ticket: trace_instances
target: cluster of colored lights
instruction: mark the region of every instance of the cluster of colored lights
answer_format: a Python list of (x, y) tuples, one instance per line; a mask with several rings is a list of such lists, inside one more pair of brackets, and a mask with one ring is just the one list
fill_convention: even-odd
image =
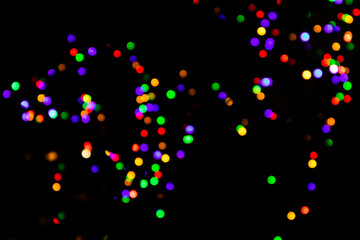
[(257, 77), (253, 80), (254, 85), (252, 89), (252, 91), (255, 95), (256, 94), (257, 99), (260, 101), (264, 100), (265, 96), (265, 94), (262, 90), (262, 86), (264, 88), (272, 86), (273, 82), (273, 81), (271, 78), (267, 77), (265, 77), (261, 79)]
[[(234, 102), (233, 102), (232, 98), (229, 97), (226, 92), (221, 91), (221, 92), (218, 93), (218, 97), (220, 100), (224, 100), (225, 104), (228, 106), (232, 106)], [(219, 91), (220, 89), (220, 84), (217, 82), (213, 82), (215, 83), (212, 83), (211, 87), (213, 91)]]

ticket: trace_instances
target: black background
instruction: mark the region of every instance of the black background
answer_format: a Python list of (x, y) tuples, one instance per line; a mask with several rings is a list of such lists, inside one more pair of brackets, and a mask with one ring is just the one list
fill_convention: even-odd
[[(254, 2), (261, 10), (278, 12), (279, 18), (274, 24), (280, 31), (275, 48), (264, 61), (256, 57), (257, 51), (248, 44), (259, 24), (253, 13), (247, 11), (248, 0), (240, 3), (208, 1), (197, 6), (190, 1), (173, 2), (139, 2), (77, 6), (73, 5), (39, 6), (30, 5), (10, 8), (2, 14), (1, 57), (1, 90), (8, 88), (14, 80), (21, 82), (21, 89), (10, 98), (1, 100), (3, 133), (1, 173), (2, 216), (1, 239), (74, 239), (80, 235), (85, 239), (120, 239), (124, 237), (139, 239), (173, 239), (181, 236), (189, 239), (216, 236), (220, 238), (235, 236), (239, 239), (270, 239), (279, 234), (285, 239), (334, 239), (354, 233), (357, 212), (357, 137), (359, 131), (357, 125), (357, 43), (358, 23), (348, 26), (354, 33), (355, 52), (343, 52), (353, 85), (351, 103), (332, 106), (329, 99), (339, 90), (330, 83), (329, 73), (324, 73), (323, 79), (306, 81), (301, 78), (301, 70), (319, 67), (321, 59), (315, 57), (315, 49), (320, 48), (326, 52), (339, 36), (311, 34), (313, 51), (305, 51), (302, 42), (289, 43), (288, 33), (309, 30), (316, 24), (323, 25), (334, 18), (340, 10), (350, 12), (352, 7), (342, 6), (337, 8), (325, 1), (316, 5), (310, 1), (295, 3), (285, 2), (280, 8), (274, 1)], [(135, 156), (130, 152), (132, 143), (138, 141), (141, 124), (132, 116), (136, 106), (134, 90), (142, 79), (129, 66), (125, 44), (129, 41), (136, 42), (136, 53), (146, 72), (160, 80), (157, 101), (167, 118), (169, 151), (173, 153), (179, 148), (186, 148), (186, 159), (169, 161), (164, 178), (175, 182), (175, 190), (159, 201), (155, 194), (165, 191), (160, 186), (150, 189), (126, 206), (113, 198), (121, 189), (123, 176), (119, 176), (111, 162), (104, 157), (103, 150), (108, 149), (129, 159)], [(18, 102), (24, 98), (34, 101), (38, 93), (31, 82), (31, 76), (46, 76), (47, 70), (67, 61), (69, 68), (49, 81), (47, 91), (59, 108), (75, 112), (80, 111), (76, 99), (83, 93), (89, 93), (103, 106), (102, 110), (107, 118), (104, 124), (95, 123), (76, 125), (57, 119), (39, 124), (21, 121), (22, 110)], [(67, 52), (74, 46), (85, 51), (90, 46), (95, 46), (99, 53), (88, 63), (86, 79), (81, 79), (74, 72)], [(47, 163), (43, 156), (50, 150), (56, 150), (67, 167), (64, 176), (62, 192), (56, 193), (51, 190), (57, 163)], [(251, 90), (253, 77), (273, 76), (274, 85), (267, 90), (264, 102), (257, 101)], [(93, 159), (102, 168), (98, 175), (90, 174), (89, 165), (81, 156), (82, 143), (90, 140), (94, 146)], [(165, 99), (166, 89), (174, 88), (181, 80), (187, 88), (194, 87), (198, 93), (194, 98), (181, 93), (172, 101)], [(321, 127), (326, 118), (335, 116), (336, 122), (330, 133), (335, 144), (332, 148), (325, 147)], [(228, 108), (209, 87), (213, 81), (218, 81), (224, 91), (234, 99), (234, 105)], [(183, 147), (181, 141), (183, 123), (195, 125), (194, 144)], [(234, 129), (244, 117), (249, 119), (248, 135), (240, 138)], [(319, 166), (312, 172), (305, 166), (313, 149), (319, 153)], [(294, 67), (279, 63), (278, 58), (285, 51), (297, 60)], [(275, 121), (263, 118), (265, 108), (272, 108), (280, 117)], [(53, 225), (52, 220), (62, 209), (68, 216), (60, 225)], [(212, 13), (215, 6), (220, 7), (227, 18), (222, 22)], [(265, 178), (272, 173), (277, 176), (278, 184), (269, 188)], [(167, 213), (165, 219), (155, 219), (155, 208), (163, 208)], [(317, 183), (316, 191), (310, 194), (305, 186), (310, 180)], [(246, 16), (246, 22), (240, 26), (234, 19), (240, 12)], [(123, 49), (123, 56), (116, 60), (111, 56), (113, 49)], [(285, 218), (288, 211), (296, 211), (297, 217), (292, 223)], [(301, 216), (299, 209), (304, 205), (310, 206), (309, 216)], [(180, 69), (188, 70), (188, 77), (183, 81), (177, 75)], [(71, 33), (78, 37), (72, 46), (66, 40), (66, 36)], [(312, 134), (311, 142), (304, 141), (305, 134)], [(313, 12), (310, 20), (305, 17), (306, 11)], [(34, 104), (40, 112), (46, 109)], [(160, 140), (155, 137), (149, 142)]]

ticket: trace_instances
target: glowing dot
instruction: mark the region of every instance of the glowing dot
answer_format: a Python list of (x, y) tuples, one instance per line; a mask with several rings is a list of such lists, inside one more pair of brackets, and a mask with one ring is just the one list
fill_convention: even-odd
[(306, 32), (304, 32), (300, 34), (300, 37), (301, 41), (306, 42), (308, 42), (310, 39), (310, 34)]
[(126, 46), (128, 50), (133, 50), (135, 48), (135, 44), (132, 42), (128, 42)]
[(279, 236), (275, 236), (273, 240), (281, 240), (283, 239)]
[(179, 71), (179, 75), (182, 79), (183, 78), (187, 77), (187, 71), (185, 70), (181, 70)]
[(74, 57), (77, 55), (78, 51), (76, 48), (72, 48), (71, 50), (70, 48), (70, 55)]
[(317, 164), (316, 160), (312, 159), (311, 158), (308, 162), (309, 169), (310, 168), (314, 168), (318, 165)]
[(291, 41), (295, 41), (297, 39), (297, 35), (294, 33), (290, 33), (289, 36), (289, 40)]
[(236, 19), (238, 23), (243, 23), (245, 21), (245, 17), (244, 16), (240, 14), (241, 15), (238, 15)]
[(185, 157), (185, 152), (181, 150), (177, 151), (177, 156), (180, 160), (181, 159)]
[(163, 154), (161, 158), (161, 160), (165, 163), (166, 163), (170, 161), (170, 156), (167, 154)]
[(332, 45), (332, 49), (335, 51), (339, 51), (340, 49), (340, 44), (338, 42), (334, 42)]
[(159, 80), (155, 78), (154, 77), (151, 81), (151, 85), (154, 87), (157, 87), (159, 84)]
[(143, 159), (139, 157), (137, 157), (136, 159), (135, 157), (134, 163), (136, 166), (140, 166), (143, 165)]
[(296, 216), (294, 212), (293, 211), (289, 211), (291, 212), (288, 212), (287, 217), (289, 220), (294, 220)]
[(49, 69), (48, 72), (48, 76), (53, 76), (55, 74), (55, 70), (53, 69)]
[(91, 156), (91, 151), (88, 149), (83, 149), (81, 153), (82, 157), (86, 159), (90, 158)]
[(192, 134), (194, 132), (195, 128), (191, 125), (187, 125), (185, 128), (185, 132), (188, 134)]
[(54, 179), (57, 181), (61, 181), (62, 177), (63, 176), (59, 173), (57, 173), (54, 175)]
[(275, 184), (276, 180), (277, 179), (273, 176), (269, 176), (267, 179), (268, 184), (272, 185)]
[(347, 91), (351, 89), (352, 87), (352, 86), (351, 82), (347, 81), (348, 82), (344, 82), (343, 85), (344, 90), (348, 90)]
[(259, 51), (259, 55), (261, 58), (265, 58), (267, 55), (267, 54), (266, 50), (261, 50)]
[(265, 96), (266, 95), (262, 92), (259, 92), (256, 96), (259, 101), (260, 101), (264, 100)]
[(176, 95), (175, 91), (171, 90), (168, 90), (166, 94), (167, 98), (172, 99), (174, 99)]
[(121, 51), (119, 50), (114, 50), (113, 55), (115, 58), (119, 58), (121, 55)]
[(193, 137), (190, 135), (186, 135), (183, 137), (183, 141), (185, 144), (189, 144), (193, 142)]
[(84, 55), (81, 53), (77, 53), (75, 57), (75, 60), (78, 62), (82, 62), (84, 59)]
[(266, 109), (264, 113), (265, 117), (270, 118), (273, 114), (272, 110), (270, 109)]
[(313, 28), (314, 32), (316, 33), (320, 33), (322, 29), (320, 25), (315, 25)]
[(317, 152), (313, 151), (310, 153), (310, 158), (312, 159), (316, 159), (318, 156)]
[(66, 216), (65, 212), (62, 211), (58, 213), (58, 217), (60, 220), (64, 220), (66, 217)]
[(29, 102), (27, 100), (23, 100), (23, 102), (22, 100), (20, 104), (21, 106), (22, 107), (26, 109), (30, 108), (29, 107)]
[(49, 109), (48, 112), (48, 114), (50, 118), (55, 119), (56, 118), (58, 114), (56, 110), (52, 108), (53, 109)]
[(257, 34), (260, 36), (264, 36), (266, 33), (266, 29), (263, 27), (259, 27), (257, 30)]
[(127, 173), (127, 177), (132, 180), (134, 179), (136, 175), (134, 171), (130, 171)]
[(57, 192), (60, 191), (61, 187), (62, 186), (58, 183), (54, 183), (52, 186), (52, 189)]
[(159, 208), (156, 212), (156, 216), (159, 218), (163, 218), (165, 215), (165, 214), (164, 210), (160, 209)]
[(158, 118), (157, 116), (157, 122), (159, 125), (163, 125), (165, 122), (165, 118), (163, 116), (159, 116)]
[(264, 16), (264, 12), (260, 10), (256, 12), (256, 16), (259, 18), (263, 18)]
[(316, 190), (315, 189), (315, 184), (311, 182), (307, 185), (307, 189), (310, 191)]
[(250, 44), (254, 47), (258, 46), (260, 42), (258, 38), (254, 37), (252, 39), (251, 37)]
[(265, 43), (265, 49), (269, 51), (273, 49), (275, 42), (273, 38), (268, 38)]
[(245, 136), (247, 133), (247, 129), (245, 127), (241, 126), (242, 127), (239, 127), (237, 131), (240, 136)]
[(159, 178), (154, 177), (150, 178), (150, 184), (154, 186), (158, 184), (159, 180), (157, 179)]
[(302, 75), (303, 79), (308, 80), (310, 79), (312, 75), (310, 71), (308, 70), (304, 70), (302, 73)]
[(140, 187), (142, 188), (146, 188), (148, 185), (148, 181), (144, 179), (143, 178), (140, 182)]
[(75, 40), (75, 36), (73, 34), (69, 34), (67, 37), (67, 41), (70, 43), (73, 43)]
[(16, 81), (12, 83), (11, 86), (12, 90), (14, 91), (18, 91), (20, 87), (20, 86), (19, 82)]
[(317, 68), (317, 70), (316, 68), (313, 72), (314, 77), (317, 78), (321, 78), (323, 74), (322, 70)]
[(331, 127), (329, 125), (325, 124), (324, 126), (323, 124), (322, 131), (325, 133), (329, 133), (331, 129)]
[(327, 119), (326, 122), (327, 125), (332, 126), (335, 124), (335, 119), (331, 117)]
[(288, 62), (289, 58), (288, 55), (284, 54), (283, 53), (280, 57), (281, 62), (285, 63)]
[(129, 193), (130, 198), (136, 198), (138, 195), (137, 191), (135, 190), (131, 190)]
[(97, 52), (96, 48), (92, 47), (88, 48), (88, 54), (91, 56), (95, 56)]
[(309, 208), (307, 206), (303, 206), (301, 209), (301, 213), (305, 215), (309, 213)]
[(261, 91), (261, 87), (258, 85), (254, 85), (252, 89), (253, 93), (256, 94), (260, 93)]
[(124, 168), (124, 164), (121, 162), (117, 162), (115, 166), (117, 170), (122, 170)]
[(94, 166), (91, 166), (91, 171), (94, 173), (98, 173), (99, 169), (100, 168), (96, 165), (92, 165)]
[(215, 82), (213, 83), (212, 83), (211, 87), (213, 91), (215, 91), (219, 90), (220, 86), (219, 83)]
[(273, 21), (274, 20), (278, 19), (277, 18), (277, 14), (275, 12), (271, 12), (268, 14), (268, 18)]

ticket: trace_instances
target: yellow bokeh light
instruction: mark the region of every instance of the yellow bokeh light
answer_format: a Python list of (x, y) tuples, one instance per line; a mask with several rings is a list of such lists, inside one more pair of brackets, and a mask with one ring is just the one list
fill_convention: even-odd
[(170, 161), (170, 156), (167, 154), (163, 154), (161, 158), (161, 160), (165, 163), (166, 163)]
[(86, 159), (90, 158), (91, 156), (91, 151), (88, 149), (83, 149), (81, 153), (82, 157)]
[(134, 162), (136, 166), (140, 166), (143, 165), (143, 159), (139, 157), (135, 158)]
[(52, 189), (57, 192), (60, 191), (61, 187), (62, 186), (58, 183), (54, 183), (52, 186)]
[(296, 216), (294, 212), (293, 211), (289, 211), (291, 212), (288, 212), (287, 217), (289, 220), (294, 220)]
[(37, 100), (40, 102), (43, 102), (43, 100), (45, 97), (45, 95), (44, 94), (40, 94), (37, 96)]
[(241, 136), (245, 136), (247, 133), (247, 129), (244, 127), (240, 127), (238, 130), (238, 134)]
[(335, 51), (339, 51), (340, 49), (340, 44), (338, 42), (334, 42), (332, 45), (332, 49)]
[(161, 150), (165, 150), (166, 148), (166, 143), (164, 142), (160, 142), (158, 145), (159, 149)]
[(289, 36), (289, 40), (291, 41), (295, 41), (297, 39), (297, 35), (294, 33), (290, 33)]
[(257, 97), (257, 99), (261, 101), (264, 100), (265, 96), (266, 95), (262, 92), (260, 92), (256, 95)]
[(314, 32), (316, 33), (320, 33), (322, 29), (320, 25), (315, 25), (313, 28)]
[(141, 97), (142, 102), (147, 102), (149, 100), (149, 96), (147, 94), (143, 94)]
[(314, 168), (318, 165), (317, 164), (316, 160), (312, 159), (310, 159), (308, 163), (309, 168)]
[(326, 122), (327, 125), (332, 126), (335, 124), (335, 119), (331, 117), (327, 119)]
[(157, 78), (153, 78), (151, 81), (151, 85), (154, 87), (157, 87), (159, 84), (159, 80)]
[(110, 156), (110, 151), (106, 150), (105, 149), (105, 154), (108, 156)]
[(181, 70), (179, 71), (179, 75), (182, 79), (183, 78), (187, 77), (187, 71), (185, 70)]
[(310, 79), (312, 75), (310, 71), (308, 70), (304, 70), (302, 74), (303, 79), (308, 80)]
[(257, 30), (257, 34), (261, 36), (264, 36), (266, 33), (266, 29), (263, 27), (259, 27)]

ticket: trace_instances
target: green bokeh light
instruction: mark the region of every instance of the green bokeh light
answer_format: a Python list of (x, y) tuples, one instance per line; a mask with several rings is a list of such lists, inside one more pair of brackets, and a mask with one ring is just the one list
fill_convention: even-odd
[(64, 220), (66, 217), (66, 216), (65, 212), (62, 211), (58, 213), (58, 217), (60, 220)]
[(65, 163), (60, 163), (58, 164), (58, 168), (60, 171), (64, 171), (66, 168), (66, 167)]
[(84, 55), (82, 53), (78, 53), (77, 55), (76, 53), (75, 60), (78, 62), (82, 62), (84, 59)]
[(160, 166), (158, 164), (154, 163), (155, 164), (152, 164), (151, 168), (153, 172), (159, 171), (160, 170)]
[(351, 82), (347, 81), (348, 82), (344, 82), (343, 85), (344, 90), (348, 90), (347, 91), (351, 89), (352, 87), (352, 86)]
[(166, 94), (166, 96), (170, 99), (174, 99), (176, 95), (175, 91), (171, 90), (168, 90)]
[(125, 203), (129, 203), (130, 202), (130, 198), (128, 197), (122, 197), (122, 201)]
[(328, 147), (332, 147), (333, 145), (333, 140), (331, 139), (326, 139), (325, 141), (325, 145)]
[(148, 185), (148, 181), (144, 179), (143, 178), (140, 182), (140, 187), (142, 188), (146, 188)]
[(156, 177), (152, 177), (150, 180), (150, 184), (154, 186), (157, 185), (159, 181)]
[(252, 89), (253, 93), (256, 94), (260, 93), (261, 91), (261, 87), (258, 85), (254, 85)]
[(12, 90), (16, 91), (19, 90), (20, 86), (19, 82), (16, 81), (12, 83), (11, 86)]
[(159, 218), (163, 218), (165, 215), (165, 214), (164, 210), (160, 209), (159, 208), (156, 212), (156, 216)]
[(165, 122), (165, 118), (163, 116), (159, 116), (157, 119), (157, 123), (160, 125), (163, 125)]
[(272, 184), (270, 185), (275, 184), (276, 180), (276, 178), (275, 177), (271, 175), (271, 177), (270, 175), (267, 179), (268, 184)]
[(63, 120), (67, 120), (69, 116), (69, 114), (65, 111), (61, 113), (61, 117)]

